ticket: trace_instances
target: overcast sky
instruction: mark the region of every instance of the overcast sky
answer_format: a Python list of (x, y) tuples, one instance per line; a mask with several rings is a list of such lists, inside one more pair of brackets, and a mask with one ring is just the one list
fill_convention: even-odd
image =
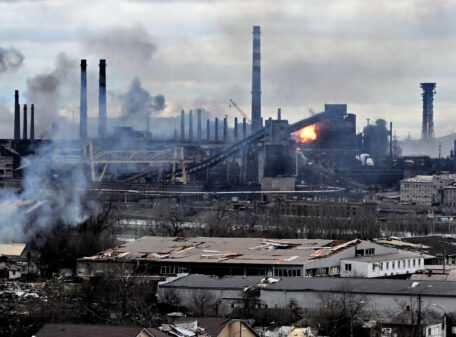
[(14, 89), (21, 89), (21, 103), (34, 101), (44, 121), (72, 119), (72, 111), (78, 122), (79, 102), (79, 59), (87, 58), (89, 74), (89, 115), (97, 116), (98, 59), (105, 58), (108, 64), (108, 115), (117, 117), (121, 110), (120, 96), (128, 91), (134, 78), (138, 78), (143, 86), (152, 96), (163, 94), (166, 99), (166, 109), (155, 114), (162, 116), (174, 116), (183, 108), (205, 107), (220, 116), (227, 114), (233, 118), (239, 115), (227, 106), (231, 98), (250, 113), (252, 25), (260, 25), (262, 32), (262, 80), (263, 117), (275, 116), (276, 107), (282, 107), (283, 116), (293, 122), (309, 115), (309, 110), (322, 111), (325, 103), (348, 103), (349, 111), (357, 114), (359, 130), (371, 119), (383, 118), (394, 123), (399, 136), (419, 137), (421, 121), (421, 92), (418, 83), (428, 81), (437, 82), (437, 93), (435, 97), (435, 123), (437, 137), (454, 130), (456, 66), (456, 1), (430, 0), (264, 0), (260, 1), (198, 0), (185, 1), (145, 0), (0, 0), (0, 126), (1, 138), (11, 136), (11, 113)]

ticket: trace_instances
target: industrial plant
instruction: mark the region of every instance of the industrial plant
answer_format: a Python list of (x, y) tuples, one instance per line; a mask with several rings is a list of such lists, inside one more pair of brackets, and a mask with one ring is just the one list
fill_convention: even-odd
[[(242, 33), (248, 37), (248, 45), (236, 40), (236, 48), (249, 51), (249, 58), (241, 61), (249, 68), (249, 110), (235, 92), (223, 93), (218, 106), (196, 98), (193, 105), (176, 104), (158, 118), (149, 111), (163, 111), (168, 105), (163, 94), (151, 96), (137, 76), (125, 95), (112, 92), (118, 69), (110, 66), (117, 55), (107, 52), (96, 64), (91, 62), (90, 48), (84, 49), (88, 56), (77, 57), (76, 72), (57, 78), (55, 69), (47, 76), (27, 77), (27, 90), (10, 89), (12, 120), (7, 122), (12, 138), (0, 136), (0, 323), (0, 336), (28, 336), (243, 337), (370, 336), (456, 336), (456, 295), (452, 282), (456, 281), (456, 133), (442, 137), (438, 122), (434, 124), (437, 81), (413, 83), (420, 115), (408, 117), (421, 122), (420, 139), (400, 138), (396, 131), (399, 118), (389, 120), (378, 113), (364, 121), (348, 101), (322, 101), (320, 110), (290, 114), (286, 95), (272, 110), (263, 82), (273, 71), (262, 71), (262, 54), (272, 50), (261, 41), (268, 32), (266, 24)], [(79, 111), (62, 111), (73, 119), (63, 130), (57, 121), (45, 117), (49, 93), (64, 81), (69, 81), (72, 97), (79, 102)], [(44, 91), (30, 95), (33, 80), (44, 80)], [(134, 39), (147, 34), (136, 26)], [(116, 97), (119, 106), (109, 106), (111, 97)], [(60, 55), (63, 72), (69, 63)], [(97, 39), (90, 47), (95, 50), (102, 41)], [(92, 107), (93, 96), (98, 98), (98, 107)], [(439, 92), (449, 90), (439, 81)], [(121, 48), (130, 48), (130, 36)], [(147, 58), (148, 54), (138, 48), (137, 53)], [(0, 55), (0, 75), (5, 57)], [(134, 58), (124, 63), (134, 68)]]

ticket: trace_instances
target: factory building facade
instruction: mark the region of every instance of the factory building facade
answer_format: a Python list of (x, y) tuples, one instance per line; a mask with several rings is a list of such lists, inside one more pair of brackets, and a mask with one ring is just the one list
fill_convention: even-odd
[(403, 202), (413, 203), (430, 206), (436, 203), (440, 203), (445, 200), (444, 195), (445, 188), (456, 181), (456, 174), (445, 174), (443, 175), (420, 175), (410, 178), (401, 180), (400, 185), (400, 201)]

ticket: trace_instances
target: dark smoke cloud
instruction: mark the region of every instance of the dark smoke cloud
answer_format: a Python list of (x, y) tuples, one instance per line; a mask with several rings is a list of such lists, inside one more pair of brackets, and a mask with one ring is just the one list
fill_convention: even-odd
[(118, 96), (119, 99), (122, 104), (122, 124), (131, 126), (138, 130), (144, 130), (144, 128), (149, 129), (149, 117), (154, 113), (163, 111), (166, 107), (166, 103), (164, 95), (160, 94), (153, 97), (148, 91), (143, 88), (139, 79), (134, 78), (129, 89), (126, 93)]
[(25, 58), (23, 54), (16, 48), (12, 47), (6, 48), (0, 47), (0, 73), (3, 73), (8, 71), (12, 71), (16, 70), (21, 67)]
[(143, 26), (139, 25), (131, 27), (113, 27), (109, 29), (101, 30), (97, 31), (81, 30), (80, 34), (81, 42), (87, 51), (116, 62), (125, 62), (131, 66), (138, 62), (146, 62), (151, 59), (157, 48), (149, 34)]
[(25, 93), (28, 103), (34, 103), (37, 109), (37, 116), (35, 124), (37, 137), (44, 136), (48, 137), (53, 131), (53, 125), (62, 130), (66, 127), (68, 122), (66, 118), (60, 115), (58, 107), (61, 99), (63, 95), (63, 91), (71, 85), (68, 83), (77, 83), (77, 73), (78, 63), (76, 59), (71, 58), (64, 53), (59, 53), (56, 59), (55, 67), (49, 72), (36, 75), (27, 79), (27, 88)]

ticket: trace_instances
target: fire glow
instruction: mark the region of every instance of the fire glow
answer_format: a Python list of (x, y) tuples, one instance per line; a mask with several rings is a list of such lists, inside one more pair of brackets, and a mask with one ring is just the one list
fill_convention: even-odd
[(317, 138), (317, 134), (315, 129), (315, 125), (309, 125), (299, 130), (295, 133), (301, 143), (304, 143), (316, 140)]

